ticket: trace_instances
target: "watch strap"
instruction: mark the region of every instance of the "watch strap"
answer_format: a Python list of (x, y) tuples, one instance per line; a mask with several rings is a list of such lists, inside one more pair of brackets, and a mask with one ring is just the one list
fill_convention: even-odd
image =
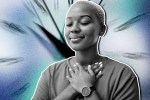
[(93, 86), (90, 87), (90, 88), (92, 91), (97, 89)]

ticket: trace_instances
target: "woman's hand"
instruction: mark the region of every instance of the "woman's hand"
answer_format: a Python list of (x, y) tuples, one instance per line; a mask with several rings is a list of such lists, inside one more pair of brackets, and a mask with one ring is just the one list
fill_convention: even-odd
[(95, 75), (97, 81), (102, 75), (103, 66), (102, 62), (97, 63), (99, 62), (94, 63), (96, 64), (90, 65), (84, 69), (88, 72), (89, 72), (88, 69), (90, 66)]
[[(96, 65), (92, 67), (92, 66), (89, 65), (87, 69), (87, 71), (85, 71), (82, 67), (82, 66), (77, 63), (74, 67), (74, 72), (73, 69), (69, 69), (71, 76), (72, 77), (67, 76), (67, 78), (70, 82), (73, 88), (80, 93), (82, 92), (82, 88), (88, 86), (93, 86), (95, 82), (97, 79), (97, 77), (101, 75), (101, 72), (98, 70), (101, 68), (97, 68), (98, 66), (98, 64), (94, 64)], [(93, 68), (93, 71), (92, 69)]]
[(91, 69), (95, 72), (94, 73), (97, 81), (102, 75), (103, 66), (102, 62), (97, 63), (99, 62), (95, 63), (94, 65), (91, 65)]

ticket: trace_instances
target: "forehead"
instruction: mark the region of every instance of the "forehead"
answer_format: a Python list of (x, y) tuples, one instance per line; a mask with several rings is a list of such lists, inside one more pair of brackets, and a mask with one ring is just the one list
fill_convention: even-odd
[(77, 16), (81, 16), (88, 15), (92, 17), (94, 17), (96, 15), (94, 10), (93, 9), (92, 5), (85, 3), (74, 3), (76, 4), (72, 5), (67, 14), (67, 18)]

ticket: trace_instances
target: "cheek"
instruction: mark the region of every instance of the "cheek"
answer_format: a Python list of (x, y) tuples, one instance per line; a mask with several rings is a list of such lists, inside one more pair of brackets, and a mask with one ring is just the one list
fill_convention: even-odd
[(68, 28), (64, 28), (64, 36), (67, 42), (69, 34), (69, 29)]
[(83, 28), (84, 34), (88, 35), (86, 36), (91, 36), (92, 37), (96, 35), (98, 36), (98, 32), (96, 28), (94, 26), (90, 26), (90, 27)]
[(92, 41), (97, 42), (99, 36), (99, 32), (98, 29), (95, 28), (95, 27), (92, 27), (88, 28), (86, 31), (85, 29), (85, 33), (89, 41)]
[(65, 27), (64, 30), (64, 36), (67, 37), (69, 32), (68, 28)]

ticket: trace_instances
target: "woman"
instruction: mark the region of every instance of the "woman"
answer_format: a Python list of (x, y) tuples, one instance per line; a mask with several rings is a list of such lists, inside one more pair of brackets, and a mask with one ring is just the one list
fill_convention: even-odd
[(76, 1), (71, 7), (68, 12), (66, 17), (64, 34), (67, 42), (70, 47), (75, 52), (75, 56), (69, 58), (62, 61), (56, 63), (48, 67), (43, 73), (39, 81), (34, 95), (32, 99), (35, 100), (77, 100), (81, 99), (90, 100), (138, 100), (140, 99), (138, 79), (134, 72), (129, 67), (125, 65), (110, 59), (108, 57), (104, 57), (99, 54), (97, 48), (98, 41), (100, 40), (101, 36), (103, 36), (106, 30), (105, 17), (105, 13), (101, 6), (98, 5), (91, 1)]

